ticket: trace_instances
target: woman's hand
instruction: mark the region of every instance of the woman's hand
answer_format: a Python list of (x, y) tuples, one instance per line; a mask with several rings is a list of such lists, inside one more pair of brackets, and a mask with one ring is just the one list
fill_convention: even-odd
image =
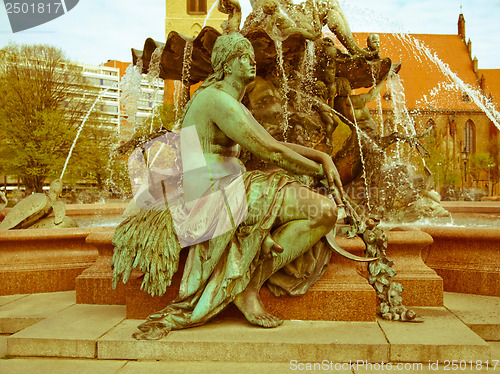
[(321, 164), (323, 171), (323, 175), (327, 180), (330, 191), (335, 198), (338, 205), (339, 201), (336, 200), (345, 200), (345, 194), (339, 173), (331, 157), (325, 153), (317, 150), (292, 143), (287, 143), (283, 142), (284, 145), (305, 157), (311, 160)]
[(319, 161), (323, 167), (324, 173), (328, 183), (330, 191), (334, 190), (336, 188), (340, 193), (343, 199), (345, 194), (339, 173), (331, 157), (327, 153), (320, 152), (322, 155)]

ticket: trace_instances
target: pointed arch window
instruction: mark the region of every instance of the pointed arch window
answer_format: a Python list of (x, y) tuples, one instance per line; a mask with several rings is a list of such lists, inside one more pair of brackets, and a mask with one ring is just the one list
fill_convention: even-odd
[(435, 122), (433, 119), (429, 119), (427, 122), (426, 127), (427, 131), (429, 131), (429, 135), (433, 137), (437, 136), (436, 135), (436, 131), (437, 127)]
[(465, 125), (464, 130), (464, 152), (474, 154), (476, 151), (476, 137), (475, 124), (470, 120), (468, 120)]
[(454, 120), (453, 120), (449, 122), (449, 132), (450, 136), (454, 138), (457, 132), (457, 128), (456, 124)]
[(192, 15), (196, 15), (207, 14), (207, 0), (187, 0), (187, 13)]

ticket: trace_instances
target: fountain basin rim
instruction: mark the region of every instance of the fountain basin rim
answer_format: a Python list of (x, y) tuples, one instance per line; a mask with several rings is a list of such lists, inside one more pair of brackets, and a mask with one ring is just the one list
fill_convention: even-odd
[(450, 238), (459, 238), (479, 240), (491, 240), (493, 237), (500, 238), (500, 227), (458, 227), (436, 226), (419, 226), (417, 229), (427, 233), (433, 237)]
[[(129, 203), (96, 203), (92, 204), (65, 204), (66, 213), (68, 216), (91, 215), (121, 215), (126, 208)], [(12, 208), (4, 208), (3, 212), (5, 215), (9, 213)]]
[(495, 214), (500, 214), (500, 202), (496, 201), (483, 201), (479, 202), (471, 201), (441, 201), (441, 206), (447, 210), (451, 213), (477, 213), (488, 214), (486, 213)]
[(61, 229), (57, 228), (45, 229), (30, 229), (8, 230), (0, 230), (0, 242), (31, 240), (36, 239), (46, 240), (76, 238), (85, 238), (90, 235), (110, 228), (96, 226), (98, 227), (70, 228)]
[[(432, 236), (422, 230), (406, 229), (396, 231), (385, 231), (388, 236), (388, 239), (391, 244), (398, 245), (413, 243), (419, 243), (424, 246), (431, 245), (433, 242)], [(93, 233), (87, 237), (86, 242), (90, 244), (105, 244), (111, 242), (114, 234), (114, 228), (111, 229), (108, 227)], [(345, 237), (341, 237), (337, 236), (335, 239), (338, 244), (344, 249), (349, 250), (359, 250), (360, 248), (364, 248), (364, 242), (358, 237), (350, 239)]]

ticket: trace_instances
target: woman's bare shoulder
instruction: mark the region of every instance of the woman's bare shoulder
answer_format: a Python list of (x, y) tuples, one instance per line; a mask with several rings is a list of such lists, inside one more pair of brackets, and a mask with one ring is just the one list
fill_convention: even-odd
[(216, 104), (216, 108), (218, 107), (222, 107), (226, 104), (233, 104), (238, 101), (232, 97), (227, 93), (215, 85), (214, 85), (205, 89), (198, 95), (197, 100), (203, 105), (207, 104), (212, 103)]

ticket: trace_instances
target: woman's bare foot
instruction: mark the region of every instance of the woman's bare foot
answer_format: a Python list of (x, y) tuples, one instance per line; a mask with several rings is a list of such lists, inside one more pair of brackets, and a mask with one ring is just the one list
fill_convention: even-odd
[(245, 316), (250, 323), (264, 327), (269, 328), (277, 327), (283, 323), (283, 321), (267, 312), (263, 305), (257, 290), (248, 287), (247, 289), (235, 297), (234, 303)]

